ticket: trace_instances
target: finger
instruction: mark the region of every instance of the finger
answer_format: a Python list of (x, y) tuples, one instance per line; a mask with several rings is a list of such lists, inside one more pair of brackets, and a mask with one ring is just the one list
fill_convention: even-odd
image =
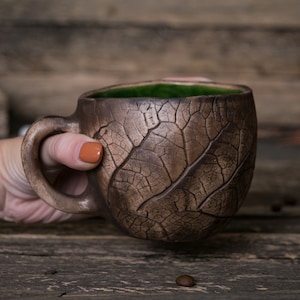
[(93, 139), (85, 135), (72, 133), (63, 133), (47, 138), (43, 144), (41, 150), (41, 158), (44, 164), (48, 168), (54, 168), (62, 164), (70, 168), (78, 170), (88, 170), (93, 168), (98, 165), (102, 158), (103, 153), (103, 149), (101, 144)]
[(4, 209), (0, 213), (0, 219), (11, 222), (22, 223), (39, 223), (37, 222), (47, 223), (60, 222), (68, 220), (79, 220), (94, 217), (93, 215), (74, 214), (70, 214), (57, 210), (49, 205), (41, 199), (37, 199), (33, 201), (29, 200), (19, 199), (17, 198), (10, 201), (6, 201), (6, 205)]

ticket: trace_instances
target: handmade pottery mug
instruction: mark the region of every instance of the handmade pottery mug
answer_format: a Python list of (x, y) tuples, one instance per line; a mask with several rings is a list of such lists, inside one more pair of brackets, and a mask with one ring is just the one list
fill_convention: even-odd
[[(160, 80), (156, 81), (118, 85), (87, 92), (80, 96), (75, 113), (68, 117), (46, 117), (35, 122), (27, 132), (22, 147), (22, 158), (25, 172), (33, 188), (42, 199), (55, 208), (70, 213), (93, 213), (101, 212), (131, 236), (147, 239), (177, 242), (198, 240), (218, 231), (223, 228), (239, 209), (250, 187), (255, 163), (257, 134), (257, 122), (254, 101), (251, 89), (245, 86), (199, 81)], [(102, 162), (94, 169), (87, 172), (88, 182), (86, 190), (80, 195), (67, 195), (56, 190), (43, 174), (39, 153), (41, 144), (48, 136), (63, 132), (73, 132), (85, 134), (97, 140), (103, 145), (104, 153)]]

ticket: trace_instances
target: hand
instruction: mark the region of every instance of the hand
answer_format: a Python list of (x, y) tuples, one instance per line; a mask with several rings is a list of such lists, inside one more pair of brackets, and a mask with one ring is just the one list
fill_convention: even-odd
[[(17, 138), (0, 140), (0, 219), (16, 222), (31, 223), (39, 222), (48, 223), (58, 221), (86, 219), (89, 215), (74, 215), (65, 213), (52, 208), (36, 195), (28, 182), (24, 173), (21, 158), (21, 152), (22, 136)], [(41, 159), (44, 165), (44, 173), (56, 188), (69, 194), (79, 194), (85, 189), (87, 182), (84, 171), (89, 170), (97, 166), (102, 158), (102, 146), (94, 140), (84, 135), (71, 133), (63, 133), (48, 138), (43, 144), (41, 148)]]

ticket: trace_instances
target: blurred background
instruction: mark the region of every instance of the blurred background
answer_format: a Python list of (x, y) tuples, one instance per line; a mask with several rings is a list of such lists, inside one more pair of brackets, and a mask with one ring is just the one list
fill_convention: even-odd
[(79, 95), (88, 90), (119, 83), (162, 78), (168, 76), (201, 76), (210, 78), (215, 81), (248, 85), (253, 89), (258, 116), (259, 136), (257, 171), (252, 189), (258, 193), (267, 192), (273, 195), (283, 195), (287, 193), (299, 196), (300, 151), (300, 0), (229, 0), (225, 1), (211, 0), (71, 0), (0, 0), (0, 137), (15, 136), (23, 124), (29, 124), (41, 116), (54, 114), (64, 116), (70, 115), (75, 109)]
[(68, 115), (74, 111), (79, 95), (88, 90), (113, 84), (141, 80), (149, 80), (169, 76), (201, 76), (208, 77), (216, 81), (245, 84), (253, 89), (258, 113), (260, 134), (268, 134), (271, 128), (274, 134), (278, 134), (278, 130), (287, 131), (294, 136), (300, 125), (300, 0), (229, 0), (225, 1), (211, 0), (125, 0), (0, 0), (0, 83), (1, 137), (15, 135), (19, 127), (24, 123), (30, 123), (38, 117), (49, 114)]

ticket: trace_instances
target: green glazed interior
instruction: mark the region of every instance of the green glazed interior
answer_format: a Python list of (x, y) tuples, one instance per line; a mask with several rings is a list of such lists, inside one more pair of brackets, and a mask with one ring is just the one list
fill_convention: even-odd
[(143, 97), (166, 98), (175, 98), (196, 96), (205, 95), (237, 94), (243, 92), (238, 89), (232, 89), (214, 86), (204, 85), (191, 85), (169, 84), (149, 84), (147, 85), (136, 86), (132, 87), (116, 88), (111, 89), (101, 92), (90, 95), (89, 98), (132, 98), (137, 97), (141, 98)]

